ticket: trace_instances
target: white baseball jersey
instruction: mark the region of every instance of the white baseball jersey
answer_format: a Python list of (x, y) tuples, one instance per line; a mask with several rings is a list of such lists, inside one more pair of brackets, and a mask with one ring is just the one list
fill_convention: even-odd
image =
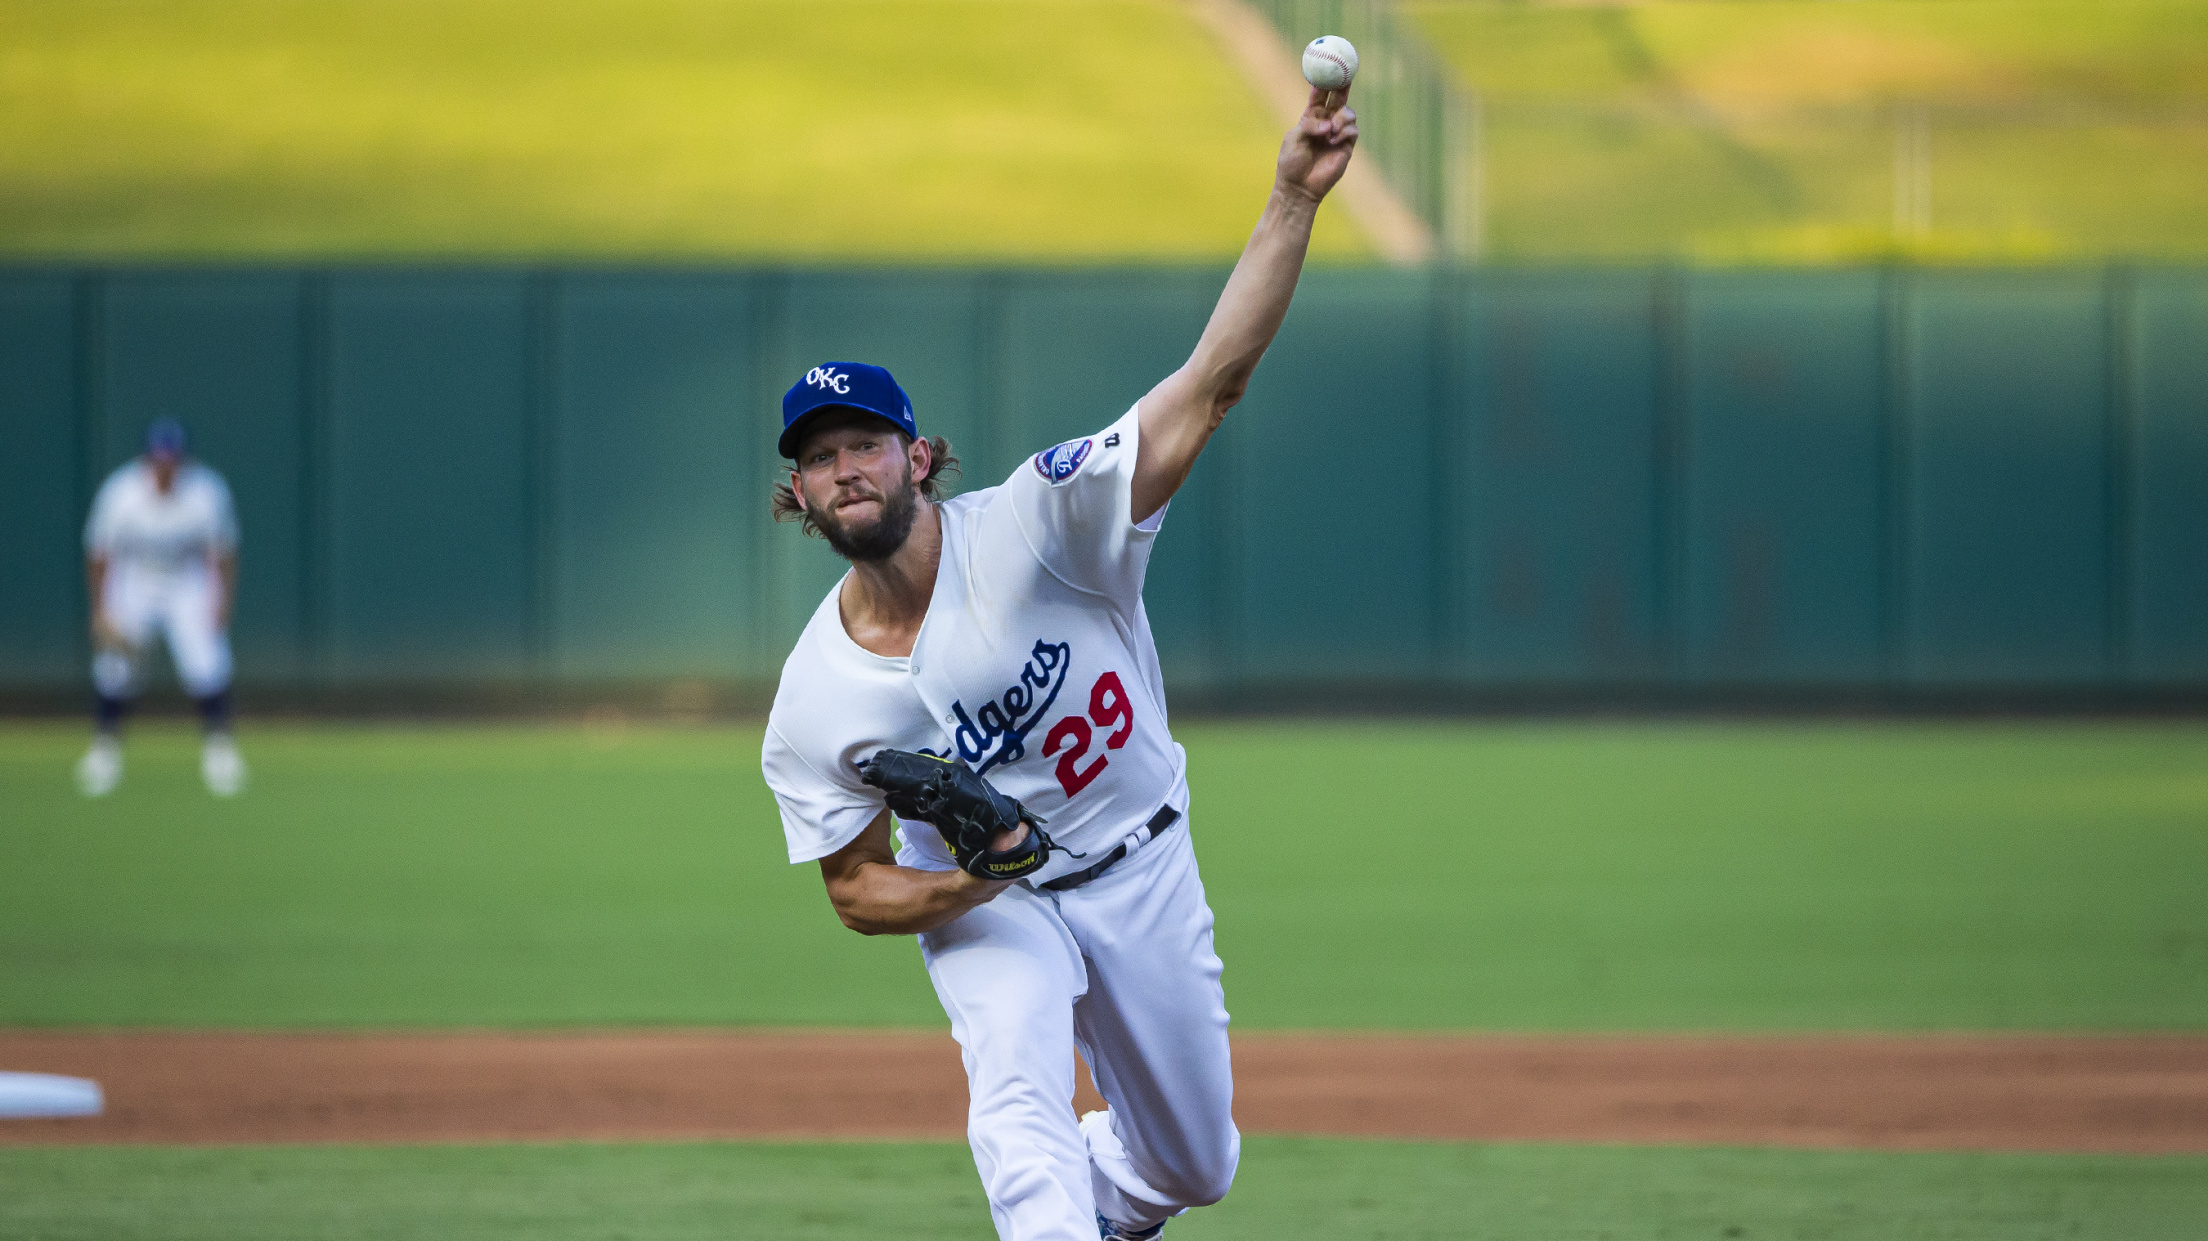
[[(931, 602), (909, 658), (883, 657), (859, 648), (841, 624), (838, 586), (821, 602), (784, 666), (763, 746), (764, 778), (777, 797), (792, 863), (824, 858), (852, 841), (883, 809), (882, 793), (862, 783), (858, 764), (883, 746), (960, 758), (1043, 818), (1056, 841), (1090, 860), (1057, 853), (1030, 879), (1038, 883), (1089, 865), (1166, 805), (1186, 811), (1185, 754), (1169, 733), (1156, 651), (1140, 594), (1161, 511), (1140, 526), (1131, 519), (1130, 493), (1140, 431), (1132, 410), (1100, 433), (1055, 446), (1024, 462), (1003, 484), (941, 503), (942, 554)], [(905, 823), (901, 864), (947, 870), (955, 863), (932, 826)]]
[(181, 464), (168, 494), (162, 494), (156, 484), (153, 469), (141, 458), (125, 464), (110, 475), (98, 492), (84, 534), (87, 553), (108, 558), (112, 572), (170, 575), (204, 569), (213, 557), (233, 553), (239, 540), (230, 491), (218, 473), (196, 461)]
[(99, 490), (84, 534), (87, 553), (109, 559), (102, 604), (108, 622), (125, 647), (96, 651), (92, 675), (101, 695), (125, 699), (136, 694), (144, 668), (143, 651), (157, 634), (165, 639), (182, 683), (195, 698), (217, 693), (229, 685), (233, 669), (231, 649), (218, 619), (220, 586), (210, 562), (237, 549), (238, 533), (229, 490), (217, 472), (194, 461), (182, 464), (166, 496), (157, 487), (152, 468), (140, 458), (115, 470)]

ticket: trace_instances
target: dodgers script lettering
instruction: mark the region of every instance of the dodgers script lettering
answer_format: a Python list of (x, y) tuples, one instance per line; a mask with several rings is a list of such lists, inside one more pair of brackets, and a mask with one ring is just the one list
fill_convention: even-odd
[(953, 702), (952, 711), (956, 724), (953, 737), (959, 756), (980, 773), (1000, 763), (1016, 761), (1025, 755), (1024, 739), (1055, 703), (1067, 677), (1070, 664), (1070, 644), (1037, 641), (1016, 682), (995, 699), (983, 703), (970, 714), (963, 701)]

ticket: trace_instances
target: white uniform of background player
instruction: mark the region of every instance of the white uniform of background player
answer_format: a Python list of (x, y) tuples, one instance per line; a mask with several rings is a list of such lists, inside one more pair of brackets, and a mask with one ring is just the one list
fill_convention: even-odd
[[(949, 445), (920, 439), (907, 399), (885, 370), (846, 362), (815, 367), (785, 396), (782, 450), (795, 464), (777, 508), (823, 533), (854, 568), (820, 604), (786, 663), (763, 745), (763, 772), (778, 801), (791, 862), (817, 861), (843, 921), (867, 933), (918, 933), (925, 965), (962, 1049), (970, 1087), (969, 1137), (1000, 1237), (1028, 1241), (1155, 1236), (1169, 1217), (1225, 1195), (1239, 1160), (1220, 963), (1193, 848), (1185, 754), (1169, 733), (1161, 675), (1140, 591), (1167, 502), (1247, 380), (1287, 310), (1319, 200), (1341, 175), (1355, 139), (1354, 116), (1317, 93), (1282, 148), (1274, 194), (1191, 360), (1108, 428), (1036, 454), (1000, 485), (935, 504), (926, 500)], [(1063, 852), (1017, 884), (979, 879), (960, 871), (932, 826), (907, 822), (895, 851), (881, 793), (861, 782), (859, 763), (886, 747), (960, 758), (1042, 818)], [(1110, 1110), (1076, 1119), (1071, 1106), (1074, 1048), (1087, 1060)]]
[(83, 792), (94, 797), (111, 792), (121, 778), (120, 724), (141, 686), (154, 639), (164, 642), (183, 687), (197, 705), (205, 726), (201, 773), (210, 790), (225, 796), (241, 791), (246, 773), (231, 736), (229, 695), (233, 661), (226, 628), (235, 573), (238, 532), (230, 491), (218, 473), (186, 455), (183, 429), (167, 419), (149, 428), (147, 453), (113, 472), (98, 491), (85, 532), (95, 654), (91, 671), (98, 697), (97, 732), (76, 773)]

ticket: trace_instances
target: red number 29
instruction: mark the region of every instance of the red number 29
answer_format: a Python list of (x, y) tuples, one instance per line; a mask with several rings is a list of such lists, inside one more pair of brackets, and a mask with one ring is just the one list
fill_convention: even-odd
[(1090, 784), (1108, 763), (1108, 756), (1100, 753), (1085, 769), (1078, 764), (1093, 740), (1092, 721), (1097, 728), (1117, 727), (1104, 740), (1107, 751), (1124, 747), (1135, 725), (1131, 703), (1117, 672), (1106, 671), (1092, 687), (1087, 718), (1075, 713), (1062, 718), (1046, 736), (1043, 752), (1045, 757), (1058, 756), (1056, 774), (1069, 799)]

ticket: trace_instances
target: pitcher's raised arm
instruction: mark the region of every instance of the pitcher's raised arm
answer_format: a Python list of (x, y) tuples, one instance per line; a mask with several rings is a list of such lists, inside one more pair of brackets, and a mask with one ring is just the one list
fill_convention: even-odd
[(1319, 204), (1346, 171), (1357, 137), (1356, 114), (1347, 107), (1348, 90), (1329, 92), (1313, 89), (1306, 109), (1281, 144), (1272, 193), (1190, 359), (1142, 399), (1139, 454), (1131, 495), (1132, 521), (1145, 521), (1174, 496), (1228, 409), (1240, 400), (1259, 361), (1283, 322), (1299, 277)]

